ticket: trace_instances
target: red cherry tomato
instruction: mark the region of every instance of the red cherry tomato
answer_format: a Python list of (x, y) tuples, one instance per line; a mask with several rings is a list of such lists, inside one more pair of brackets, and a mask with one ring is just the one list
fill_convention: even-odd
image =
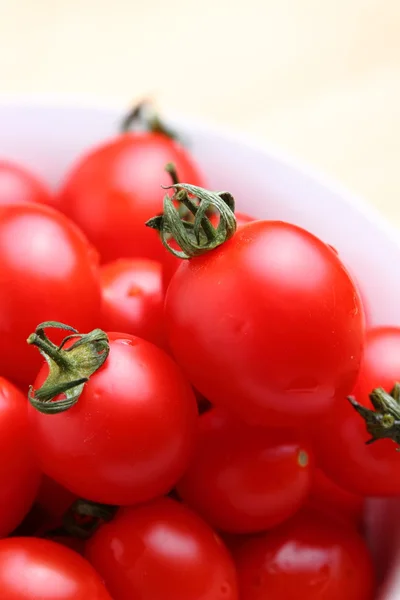
[(0, 468), (0, 537), (8, 535), (20, 524), (31, 507), (36, 495), (41, 476), (31, 443), (26, 399), (18, 389), (4, 378), (0, 377), (0, 453), (1, 457)]
[(292, 519), (271, 532), (247, 540), (238, 548), (234, 548), (239, 582), (239, 593), (241, 600), (371, 600), (374, 596), (374, 571), (372, 561), (365, 543), (354, 528), (345, 526), (335, 520), (331, 520), (317, 513), (303, 511)]
[(0, 205), (16, 204), (30, 202), (49, 203), (51, 197), (50, 192), (42, 181), (23, 167), (9, 161), (0, 160)]
[(101, 326), (106, 331), (118, 331), (135, 335), (161, 346), (165, 345), (164, 324), (164, 299), (161, 263), (147, 259), (121, 259), (104, 265), (101, 269), (102, 303)]
[(51, 541), (35, 538), (16, 537), (0, 540), (0, 587), (2, 600), (112, 600), (101, 579), (87, 560), (70, 549)]
[(41, 365), (40, 355), (28, 347), (25, 340), (40, 322), (51, 320), (66, 322), (79, 329), (89, 330), (98, 324), (100, 305), (100, 286), (98, 274), (96, 253), (75, 225), (61, 214), (46, 206), (29, 203), (0, 207), (0, 373), (24, 386), (32, 382)]
[(348, 523), (354, 523), (357, 527), (361, 525), (363, 515), (364, 503), (364, 497), (354, 494), (340, 487), (325, 474), (319, 467), (314, 470), (310, 494), (307, 503), (309, 507), (319, 510), (329, 515), (343, 520)]
[(64, 515), (77, 498), (78, 497), (45, 474), (42, 478), (36, 499), (36, 503), (45, 511), (45, 513), (51, 517), (59, 518)]
[[(161, 256), (163, 267), (163, 279), (164, 289), (166, 290), (172, 277), (177, 269), (181, 265), (182, 260), (170, 252), (165, 249), (165, 253)], [(237, 226), (239, 228), (247, 223), (256, 220), (248, 215), (243, 213), (237, 212), (235, 214)], [(210, 219), (213, 224), (216, 225), (218, 221), (218, 214), (213, 214)], [(175, 241), (171, 239), (170, 244), (175, 250), (179, 250), (179, 247)]]
[[(35, 447), (44, 473), (80, 497), (105, 504), (130, 505), (148, 500), (169, 491), (182, 475), (189, 461), (195, 441), (197, 422), (197, 407), (193, 391), (171, 358), (153, 344), (126, 334), (110, 334), (110, 353), (103, 366), (91, 376), (77, 403), (64, 413), (46, 415), (30, 406), (30, 421)], [(38, 389), (47, 377), (48, 367), (45, 363), (33, 388)]]
[[(364, 444), (371, 436), (367, 433), (365, 422), (343, 396), (337, 406), (325, 423), (320, 422), (314, 433), (314, 441), (321, 465), (328, 475), (342, 487), (363, 496), (396, 496), (400, 494), (399, 462), (400, 457), (393, 442), (387, 439), (378, 441), (369, 445)], [(382, 387), (389, 392), (396, 381), (400, 381), (400, 328), (390, 327), (373, 328), (367, 332), (364, 356), (358, 380), (353, 393), (359, 403), (372, 409), (368, 394), (376, 387)]]
[(170, 347), (194, 387), (216, 406), (226, 407), (248, 422), (263, 425), (292, 425), (306, 419), (319, 417), (331, 408), (338, 397), (342, 397), (352, 390), (359, 368), (364, 338), (364, 320), (361, 302), (354, 284), (339, 259), (327, 245), (303, 229), (286, 223), (270, 221), (256, 221), (242, 226), (231, 239), (212, 251), (184, 262), (171, 280), (166, 298), (166, 324)]
[(202, 186), (202, 178), (187, 151), (177, 142), (162, 134), (147, 132), (135, 132), (121, 135), (96, 148), (81, 158), (67, 178), (55, 202), (55, 206), (72, 218), (82, 229), (99, 250), (104, 263), (118, 258), (137, 257), (160, 259), (166, 252), (153, 232), (145, 227), (146, 220), (162, 212), (164, 191), (159, 186), (171, 184), (171, 177), (164, 169), (167, 162), (173, 162), (181, 180)]
[(298, 435), (289, 431), (269, 430), (247, 426), (237, 421), (218, 409), (214, 409), (204, 414), (200, 419), (200, 432), (196, 453), (177, 489), (179, 496), (216, 529), (236, 533), (256, 532), (276, 526), (294, 514), (306, 500), (310, 490), (312, 474), (313, 470), (307, 448)]
[(120, 510), (114, 520), (102, 526), (87, 543), (86, 556), (103, 578), (114, 600), (159, 600), (163, 599), (190, 600), (238, 600), (236, 576), (232, 560), (221, 541), (201, 519), (182, 505), (168, 498), (162, 498), (140, 507)]

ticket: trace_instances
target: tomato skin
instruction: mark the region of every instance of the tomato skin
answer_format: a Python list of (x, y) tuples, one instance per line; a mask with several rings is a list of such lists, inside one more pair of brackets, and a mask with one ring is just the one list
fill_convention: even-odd
[(5, 205), (24, 203), (29, 202), (50, 203), (51, 195), (45, 184), (29, 171), (23, 167), (10, 161), (0, 160), (0, 206)]
[(30, 437), (27, 407), (27, 401), (21, 392), (12, 384), (0, 376), (0, 451), (2, 458), (0, 465), (0, 538), (10, 534), (22, 521), (29, 511), (34, 500), (39, 486), (41, 474), (34, 454)]
[(102, 526), (87, 543), (86, 556), (103, 578), (114, 600), (159, 600), (163, 598), (185, 600), (238, 600), (236, 576), (232, 560), (221, 541), (207, 525), (194, 513), (184, 506), (168, 498), (162, 498), (134, 509), (128, 508), (120, 510), (114, 520)]
[(91, 565), (81, 556), (68, 548), (51, 541), (37, 538), (30, 538), (16, 537), (0, 540), (0, 587), (2, 600), (112, 600), (100, 578)]
[(316, 468), (313, 473), (311, 489), (309, 497), (307, 501), (307, 506), (336, 518), (343, 520), (347, 523), (352, 523), (360, 528), (362, 522), (364, 505), (364, 497), (354, 494), (340, 487), (325, 474), (321, 468)]
[(337, 397), (345, 395), (351, 391), (358, 373), (364, 338), (364, 318), (360, 299), (352, 281), (339, 259), (325, 244), (303, 229), (283, 222), (255, 221), (244, 226), (227, 242), (213, 251), (184, 262), (171, 280), (166, 297), (165, 309), (167, 334), (172, 352), (195, 388), (217, 406), (226, 407), (248, 422), (266, 426), (277, 425), (292, 426), (302, 420), (319, 417), (331, 408)]
[[(399, 456), (395, 444), (390, 440), (380, 440), (370, 445), (364, 443), (371, 437), (367, 432), (365, 422), (346, 400), (343, 396), (336, 407), (314, 431), (314, 443), (322, 467), (333, 481), (345, 489), (364, 496), (396, 496), (400, 495)], [(359, 403), (372, 409), (369, 394), (373, 388), (380, 387), (390, 391), (396, 381), (400, 381), (400, 328), (392, 327), (378, 327), (368, 330), (366, 337), (364, 356), (358, 380), (354, 388), (353, 393)]]
[[(67, 411), (57, 414), (45, 415), (30, 407), (29, 415), (35, 447), (44, 473), (80, 497), (106, 504), (131, 505), (145, 501), (169, 491), (182, 475), (189, 461), (194, 446), (197, 427), (197, 405), (192, 389), (170, 357), (155, 345), (129, 335), (110, 333), (110, 354), (103, 366), (91, 377), (77, 403)], [(33, 388), (38, 389), (46, 378), (48, 369), (45, 363)]]
[(102, 265), (101, 272), (102, 302), (101, 323), (102, 329), (109, 331), (119, 331), (138, 336), (159, 346), (165, 345), (164, 322), (164, 298), (161, 263), (147, 259), (121, 259)]
[(180, 497), (217, 530), (234, 533), (247, 533), (265, 530), (277, 525), (293, 515), (305, 502), (310, 491), (313, 467), (308, 448), (296, 433), (285, 430), (268, 430), (244, 425), (221, 410), (213, 409), (200, 417), (199, 436), (195, 455), (177, 488)]
[(39, 369), (42, 361), (39, 353), (26, 344), (27, 338), (42, 321), (52, 320), (63, 322), (84, 331), (92, 329), (98, 324), (100, 305), (100, 287), (98, 273), (98, 256), (76, 226), (63, 215), (46, 206), (33, 203), (21, 205), (0, 206), (0, 355), (1, 374), (23, 386), (31, 384)]
[(188, 181), (195, 185), (203, 185), (203, 179), (187, 151), (178, 143), (162, 134), (146, 132), (135, 132), (121, 135), (92, 150), (81, 158), (67, 178), (54, 202), (56, 207), (69, 216), (79, 225), (99, 251), (103, 262), (108, 262), (117, 258), (140, 257), (155, 259), (161, 259), (165, 251), (156, 234), (144, 225), (147, 220), (162, 212), (164, 192), (160, 185), (171, 185), (171, 177), (165, 170), (165, 165), (169, 162), (173, 162), (181, 181)]
[(348, 527), (317, 513), (303, 511), (271, 532), (253, 537), (234, 549), (239, 582), (239, 593), (241, 600), (295, 600), (302, 598), (309, 600), (372, 600), (374, 592), (374, 571), (372, 561), (364, 541), (354, 528)]

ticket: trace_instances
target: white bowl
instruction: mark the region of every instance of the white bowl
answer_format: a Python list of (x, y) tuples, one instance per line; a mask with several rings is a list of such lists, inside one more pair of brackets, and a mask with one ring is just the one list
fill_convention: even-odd
[[(385, 223), (378, 213), (331, 182), (270, 149), (212, 126), (186, 119), (175, 118), (170, 121), (184, 136), (196, 158), (203, 168), (211, 188), (229, 190), (235, 195), (238, 207), (255, 216), (286, 220), (301, 225), (334, 246), (357, 279), (364, 297), (368, 298), (368, 317), (371, 324), (400, 324), (400, 279), (397, 275), (397, 267), (400, 263), (400, 245), (398, 232)], [(0, 158), (14, 159), (28, 165), (53, 185), (57, 183), (80, 152), (114, 134), (123, 111), (99, 106), (94, 103), (34, 98), (0, 100)], [(380, 600), (395, 600), (400, 598), (400, 572), (394, 568), (400, 557), (399, 528), (396, 524), (400, 504), (398, 500), (378, 501), (369, 501), (366, 518), (370, 543), (381, 571), (386, 571), (386, 576)]]

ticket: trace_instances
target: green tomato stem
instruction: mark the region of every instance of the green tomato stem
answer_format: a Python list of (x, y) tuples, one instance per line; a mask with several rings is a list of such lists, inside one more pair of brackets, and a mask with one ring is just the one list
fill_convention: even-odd
[[(81, 334), (71, 327), (57, 322), (46, 322), (39, 325), (29, 337), (26, 343), (36, 346), (48, 364), (49, 374), (43, 385), (37, 391), (30, 387), (28, 397), (31, 404), (39, 411), (45, 414), (57, 414), (69, 409), (78, 401), (86, 383), (90, 377), (94, 373), (103, 365), (109, 354), (109, 342), (106, 333), (98, 328), (87, 334)], [(47, 336), (45, 332), (46, 328), (56, 328), (74, 332), (65, 337), (59, 346), (53, 343)], [(68, 342), (75, 339), (74, 343), (69, 346), (65, 347)], [(65, 395), (62, 399), (54, 400), (60, 395)]]

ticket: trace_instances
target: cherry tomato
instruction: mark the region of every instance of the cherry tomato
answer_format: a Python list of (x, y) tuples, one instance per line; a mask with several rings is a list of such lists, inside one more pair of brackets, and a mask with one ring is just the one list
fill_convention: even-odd
[(41, 181), (34, 175), (24, 168), (10, 161), (0, 160), (0, 205), (18, 204), (28, 202), (49, 203), (51, 197), (50, 192), (42, 181)]
[(289, 431), (269, 430), (247, 426), (237, 421), (220, 410), (214, 409), (204, 414), (200, 419), (200, 432), (196, 453), (177, 489), (179, 496), (216, 529), (236, 533), (256, 532), (276, 526), (294, 514), (304, 503), (310, 491), (312, 472), (308, 450), (298, 435)]
[(62, 517), (78, 497), (45, 474), (42, 478), (36, 499), (36, 503), (51, 517)]
[[(181, 265), (182, 260), (170, 252), (165, 249), (165, 252), (161, 258), (163, 266), (163, 279), (164, 289), (166, 290), (172, 277), (177, 269)], [(239, 228), (247, 223), (256, 220), (245, 213), (236, 212), (235, 214), (237, 226)], [(218, 219), (218, 215), (215, 213), (210, 219), (213, 225), (217, 225)], [(175, 250), (179, 250), (179, 247), (173, 238), (170, 242), (170, 244)]]
[(241, 227), (231, 239), (212, 251), (183, 262), (170, 282), (166, 298), (166, 324), (170, 347), (194, 387), (216, 406), (226, 407), (248, 422), (266, 426), (275, 425), (292, 425), (306, 419), (319, 417), (333, 406), (337, 398), (342, 397), (351, 391), (358, 373), (364, 338), (364, 318), (360, 299), (352, 281), (336, 254), (324, 243), (303, 229), (283, 222), (255, 221)]
[(51, 541), (37, 538), (30, 538), (17, 537), (0, 540), (0, 587), (2, 600), (112, 600), (101, 579), (87, 560), (70, 549)]
[(162, 212), (164, 191), (159, 186), (172, 184), (170, 176), (164, 169), (167, 162), (173, 162), (181, 180), (201, 185), (202, 177), (188, 153), (179, 143), (160, 133), (144, 132), (135, 132), (121, 135), (94, 149), (80, 159), (73, 170), (68, 176), (55, 202), (55, 206), (74, 220), (82, 229), (99, 250), (104, 263), (118, 258), (139, 257), (160, 259), (166, 252), (153, 232), (145, 227), (145, 222), (154, 215)]
[(37, 462), (34, 456), (33, 447), (31, 443), (26, 399), (18, 389), (4, 378), (0, 377), (0, 454), (2, 458), (0, 464), (0, 537), (8, 535), (20, 524), (30, 509), (35, 497), (40, 481), (41, 476)]
[[(44, 414), (30, 406), (30, 420), (35, 447), (44, 473), (80, 497), (105, 504), (130, 505), (148, 500), (169, 491), (182, 475), (189, 461), (195, 441), (197, 422), (197, 407), (193, 391), (172, 359), (160, 349), (146, 341), (126, 334), (109, 334), (110, 352), (103, 366), (91, 376), (77, 403), (68, 410), (57, 414)], [(45, 363), (33, 387), (38, 390), (48, 376), (48, 367)]]
[(0, 207), (0, 373), (23, 386), (32, 382), (41, 365), (40, 355), (28, 347), (26, 340), (38, 323), (49, 320), (59, 320), (83, 330), (89, 330), (98, 324), (100, 305), (100, 287), (97, 264), (97, 255), (76, 226), (61, 214), (48, 207), (33, 203)]
[(161, 263), (147, 259), (120, 259), (102, 266), (101, 272), (102, 301), (101, 328), (110, 331), (119, 331), (139, 336), (160, 346), (165, 345), (164, 324), (164, 299)]
[(338, 600), (371, 600), (374, 596), (374, 571), (372, 561), (365, 543), (354, 528), (346, 526), (317, 513), (303, 511), (292, 519), (269, 533), (260, 535), (246, 541), (238, 548), (234, 549), (239, 582), (239, 593), (241, 600)]
[(352, 523), (357, 526), (361, 526), (364, 506), (364, 497), (354, 494), (340, 487), (325, 474), (321, 468), (316, 468), (313, 473), (311, 489), (307, 504), (310, 507), (321, 511), (329, 515), (344, 520), (348, 523)]
[(221, 541), (201, 519), (184, 506), (168, 498), (161, 498), (141, 507), (121, 509), (114, 520), (102, 526), (87, 543), (86, 556), (103, 578), (114, 600), (159, 600), (163, 599), (190, 600), (238, 600), (235, 569), (232, 560)]
[[(321, 465), (330, 478), (345, 489), (364, 496), (396, 496), (400, 494), (399, 462), (400, 457), (393, 442), (387, 439), (378, 441), (369, 445), (364, 444), (371, 436), (367, 433), (365, 422), (343, 396), (335, 409), (324, 422), (319, 423), (314, 432), (314, 441)], [(389, 392), (396, 381), (400, 381), (400, 328), (390, 327), (371, 328), (367, 333), (364, 356), (358, 380), (353, 393), (359, 403), (372, 409), (368, 394), (376, 387), (382, 387)]]

